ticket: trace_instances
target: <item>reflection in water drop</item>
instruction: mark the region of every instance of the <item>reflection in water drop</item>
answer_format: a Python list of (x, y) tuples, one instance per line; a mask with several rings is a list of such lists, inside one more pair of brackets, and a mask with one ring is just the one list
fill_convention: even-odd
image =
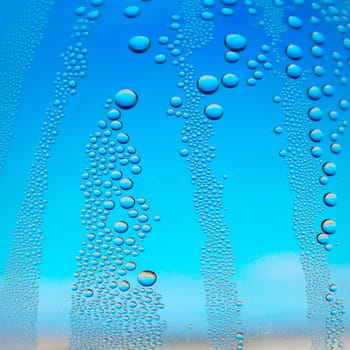
[(154, 285), (155, 284), (157, 280), (157, 276), (154, 272), (149, 270), (145, 270), (145, 271), (140, 272), (137, 278), (139, 283), (143, 286), (145, 287), (149, 287)]

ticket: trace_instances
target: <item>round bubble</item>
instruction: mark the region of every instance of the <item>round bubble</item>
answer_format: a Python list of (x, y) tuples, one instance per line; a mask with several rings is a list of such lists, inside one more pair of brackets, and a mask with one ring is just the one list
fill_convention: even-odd
[(314, 129), (312, 130), (311, 130), (309, 135), (311, 140), (314, 142), (319, 142), (323, 140), (323, 132), (319, 129)]
[(285, 50), (286, 54), (290, 59), (297, 60), (301, 59), (303, 54), (302, 49), (297, 45), (293, 44), (289, 44)]
[(176, 108), (180, 107), (183, 103), (183, 101), (181, 97), (179, 96), (173, 96), (170, 101), (171, 106), (175, 108)]
[(334, 87), (330, 84), (325, 84), (322, 88), (323, 94), (328, 97), (331, 96), (333, 96), (335, 91)]
[(336, 206), (337, 202), (337, 198), (336, 194), (332, 192), (329, 192), (324, 195), (323, 200), (326, 205), (330, 207)]
[(322, 96), (322, 92), (320, 88), (316, 86), (312, 86), (308, 88), (307, 93), (308, 97), (312, 100), (317, 100), (321, 98)]
[(201, 17), (203, 20), (207, 20), (207, 21), (215, 19), (214, 18), (214, 14), (212, 12), (208, 11), (205, 11), (201, 13)]
[(114, 98), (114, 100), (117, 106), (124, 109), (129, 109), (135, 106), (138, 100), (138, 96), (137, 96), (136, 92), (130, 89), (124, 89), (117, 92)]
[(165, 55), (163, 54), (159, 54), (155, 56), (154, 59), (155, 63), (160, 64), (161, 64), (165, 63), (167, 59)]
[(115, 206), (115, 204), (113, 200), (109, 200), (105, 201), (103, 205), (106, 210), (112, 210)]
[(311, 152), (312, 156), (316, 158), (320, 158), (322, 155), (322, 148), (319, 146), (315, 146), (311, 148)]
[(321, 244), (327, 244), (328, 242), (328, 234), (324, 233), (319, 233), (317, 236), (317, 241)]
[(309, 118), (314, 121), (318, 121), (322, 119), (323, 113), (323, 111), (321, 109), (317, 107), (314, 107), (309, 109), (308, 114)]
[(317, 65), (316, 64), (313, 68), (313, 73), (317, 76), (323, 76), (325, 74), (325, 70), (323, 66)]
[(336, 231), (336, 222), (334, 220), (330, 219), (325, 219), (321, 224), (322, 231), (327, 234), (334, 234)]
[(245, 37), (239, 34), (228, 34), (225, 38), (225, 44), (228, 49), (234, 51), (240, 51), (245, 49), (247, 45), (247, 41)]
[(119, 110), (115, 109), (111, 109), (113, 110), (109, 110), (107, 114), (108, 119), (112, 120), (116, 120), (120, 118), (121, 114)]
[(293, 64), (287, 65), (286, 72), (288, 76), (289, 77), (294, 79), (300, 77), (302, 71), (299, 65)]
[(119, 233), (123, 233), (127, 231), (128, 230), (128, 226), (127, 222), (123, 221), (119, 221), (114, 224), (114, 230)]
[(131, 50), (136, 53), (142, 53), (147, 51), (150, 47), (151, 43), (149, 38), (145, 36), (134, 36), (129, 40), (128, 45)]
[(181, 148), (179, 151), (180, 156), (185, 157), (187, 157), (190, 153), (189, 149), (187, 148)]
[(129, 290), (130, 288), (130, 283), (128, 281), (124, 280), (120, 282), (119, 285), (119, 290), (123, 292), (125, 292)]
[(221, 79), (221, 82), (223, 86), (227, 88), (231, 88), (236, 87), (239, 83), (239, 79), (236, 75), (231, 73), (226, 73), (228, 74), (223, 75)]
[(323, 166), (322, 168), (324, 173), (329, 176), (334, 176), (336, 173), (336, 164), (333, 162), (326, 162)]
[(337, 154), (341, 153), (342, 149), (342, 148), (341, 144), (337, 143), (332, 143), (330, 147), (331, 151), (333, 154)]
[(126, 17), (133, 18), (139, 16), (140, 12), (141, 12), (139, 7), (137, 6), (129, 6), (124, 9), (124, 14)]
[(222, 106), (218, 104), (210, 104), (205, 107), (204, 112), (207, 118), (211, 120), (216, 120), (220, 119), (223, 115), (224, 114), (224, 110)]
[(231, 51), (227, 51), (229, 52), (226, 52), (225, 56), (225, 60), (230, 63), (237, 62), (239, 59), (239, 54), (237, 52)]
[(123, 178), (122, 180), (121, 178), (119, 185), (120, 183), (120, 187), (124, 190), (130, 190), (133, 186), (133, 180), (129, 178)]
[(133, 207), (134, 207), (135, 203), (135, 199), (131, 196), (125, 196), (120, 199), (120, 206), (125, 209), (129, 209)]
[(303, 22), (302, 19), (296, 16), (289, 16), (287, 19), (287, 23), (289, 26), (290, 27), (294, 29), (299, 29), (303, 26)]
[(311, 37), (314, 43), (319, 44), (323, 44), (325, 42), (325, 38), (323, 34), (319, 32), (314, 31), (311, 35)]
[(149, 287), (155, 284), (157, 280), (157, 276), (156, 273), (150, 270), (145, 270), (139, 273), (137, 278), (139, 283), (143, 286), (145, 287)]
[(197, 87), (199, 91), (205, 94), (211, 94), (217, 91), (219, 87), (219, 81), (215, 76), (209, 75), (203, 75), (205, 76), (201, 76), (197, 81)]
[(91, 289), (86, 289), (83, 294), (84, 294), (84, 296), (89, 298), (93, 296), (94, 294), (93, 290)]

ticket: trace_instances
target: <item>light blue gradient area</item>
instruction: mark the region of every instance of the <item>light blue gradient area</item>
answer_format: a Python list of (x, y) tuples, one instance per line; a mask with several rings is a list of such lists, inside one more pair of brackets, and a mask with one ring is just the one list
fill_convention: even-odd
[[(180, 157), (182, 119), (166, 115), (171, 96), (183, 94), (177, 86), (179, 69), (171, 64), (172, 58), (165, 47), (156, 42), (161, 34), (174, 38), (176, 33), (168, 29), (169, 18), (179, 9), (176, 1), (155, 0), (150, 2), (140, 2), (141, 17), (127, 20), (122, 13), (124, 2), (107, 2), (99, 21), (92, 29), (86, 45), (89, 49), (87, 77), (79, 83), (77, 95), (70, 98), (49, 165), (48, 203), (44, 216), (44, 241), (39, 319), (39, 331), (43, 334), (67, 336), (69, 331), (70, 287), (76, 266), (75, 256), (86, 233), (80, 222), (80, 211), (84, 206), (83, 196), (79, 188), (82, 174), (89, 161), (84, 149), (90, 133), (96, 130), (97, 121), (105, 116), (104, 101), (123, 88), (134, 89), (140, 98), (136, 107), (121, 114), (125, 129), (141, 156), (143, 171), (135, 180), (135, 193), (146, 198), (151, 204), (154, 215), (160, 215), (161, 219), (144, 241), (145, 251), (138, 259), (138, 267), (156, 271), (158, 275), (157, 290), (162, 293), (165, 306), (161, 316), (168, 322), (167, 337), (201, 337), (207, 332), (205, 301), (200, 272), (200, 253), (204, 238), (193, 207), (193, 189), (186, 160)], [(286, 146), (286, 138), (273, 133), (273, 128), (282, 122), (281, 106), (272, 102), (272, 96), (278, 94), (282, 84), (265, 71), (265, 78), (254, 87), (248, 87), (244, 82), (250, 75), (243, 62), (256, 54), (260, 44), (268, 42), (262, 31), (251, 25), (248, 20), (237, 17), (235, 22), (224, 18), (216, 28), (214, 41), (198, 51), (187, 61), (195, 67), (195, 77), (210, 74), (219, 77), (226, 73), (234, 73), (240, 76), (239, 87), (229, 90), (221, 86), (216, 94), (203, 97), (201, 104), (218, 103), (224, 107), (224, 117), (213, 122), (215, 134), (210, 143), (216, 147), (216, 157), (212, 163), (213, 171), (224, 185), (225, 217), (230, 226), (239, 298), (243, 303), (242, 314), (243, 324), (252, 335), (274, 332), (298, 334), (306, 325), (305, 281), (298, 257), (298, 244), (291, 227), (291, 220), (293, 196), (289, 190), (287, 166), (277, 153)], [(46, 34), (27, 79), (7, 162), (0, 180), (1, 196), (1, 223), (0, 270), (2, 275), (12, 241), (11, 235), (40, 131), (46, 108), (53, 98), (55, 72), (61, 69), (59, 54), (67, 45), (74, 8), (61, 3), (55, 5), (49, 19)], [(329, 208), (320, 214), (320, 220), (329, 216), (337, 221), (337, 233), (332, 237), (333, 249), (329, 254), (330, 269), (338, 290), (338, 295), (349, 309), (350, 271), (350, 224), (348, 216), (350, 205), (350, 142), (347, 129), (342, 139), (343, 153), (335, 158), (338, 168), (337, 176), (331, 179), (327, 189), (338, 194), (339, 202), (335, 208)], [(244, 34), (249, 42), (237, 65), (224, 62), (224, 36), (230, 32)], [(128, 39), (135, 35), (147, 35), (151, 40), (151, 49), (143, 54), (134, 54), (128, 48)], [(163, 66), (153, 63), (153, 57), (164, 52), (169, 59)], [(307, 38), (299, 37), (300, 46), (308, 44)]]

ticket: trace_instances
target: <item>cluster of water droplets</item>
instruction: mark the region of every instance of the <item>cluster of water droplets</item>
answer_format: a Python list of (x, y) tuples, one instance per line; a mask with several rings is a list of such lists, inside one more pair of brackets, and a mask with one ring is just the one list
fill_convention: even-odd
[(55, 1), (37, 0), (31, 0), (26, 4), (18, 18), (9, 28), (0, 47), (0, 74), (1, 78), (0, 85), (0, 170), (3, 168), (14, 124), (24, 82), (24, 75), (30, 68), (36, 48), (42, 39), (44, 27), (46, 23), (48, 12)]
[[(142, 171), (139, 155), (130, 141), (130, 136), (123, 129), (122, 115), (126, 110), (134, 107), (138, 100), (137, 93), (127, 88), (116, 93), (114, 101), (117, 108), (112, 106), (112, 99), (108, 99), (106, 105), (108, 109), (106, 116), (98, 122), (98, 131), (91, 135), (85, 150), (91, 162), (82, 176), (84, 181), (81, 186), (85, 199), (85, 206), (82, 211), (81, 217), (87, 233), (77, 256), (79, 269), (75, 274), (76, 281), (72, 288), (73, 292), (71, 316), (71, 335), (70, 348), (75, 350), (80, 349), (154, 349), (161, 345), (161, 338), (166, 323), (160, 320), (159, 310), (163, 308), (160, 294), (151, 288), (156, 283), (157, 277), (155, 272), (148, 270), (141, 270), (137, 265), (137, 258), (144, 250), (143, 241), (153, 228), (152, 224), (151, 209), (145, 198), (135, 196), (135, 179)], [(153, 221), (158, 221), (160, 217), (154, 216)]]
[[(337, 205), (337, 195), (333, 192), (324, 189), (336, 174), (337, 168), (334, 158), (342, 151), (340, 137), (344, 132), (348, 120), (339, 121), (341, 115), (349, 109), (349, 101), (341, 97), (348, 80), (343, 71), (346, 65), (339, 51), (333, 51), (334, 46), (342, 52), (341, 45), (331, 43), (317, 26), (315, 30), (311, 27), (319, 25), (322, 21), (314, 16), (309, 16), (310, 26), (305, 26), (301, 18), (293, 13), (285, 19), (289, 31), (299, 32), (293, 36), (296, 40), (305, 36), (310, 37), (308, 51), (296, 41), (288, 43), (284, 49), (285, 57), (280, 60), (280, 64), (286, 64), (284, 73), (276, 70), (275, 74), (283, 79), (284, 84), (280, 96), (274, 96), (274, 102), (281, 103), (284, 117), (283, 124), (275, 128), (275, 134), (286, 134), (287, 148), (280, 151), (280, 156), (284, 158), (288, 167), (291, 190), (295, 193), (293, 209), (293, 229), (299, 242), (301, 262), (306, 278), (306, 295), (308, 306), (308, 316), (310, 320), (313, 349), (343, 349), (342, 336), (344, 329), (344, 303), (336, 297), (336, 285), (332, 283), (328, 265), (328, 254), (332, 249), (331, 237), (336, 233), (336, 222), (331, 217), (331, 208)], [(313, 3), (310, 11), (318, 9), (317, 3)], [(326, 132), (329, 134), (328, 146), (325, 139)], [(329, 56), (333, 57), (333, 62), (329, 60)], [(327, 33), (332, 33), (328, 26)], [(333, 83), (335, 77), (339, 82)]]
[[(243, 349), (244, 343), (244, 335), (239, 330), (241, 322), (239, 315), (242, 303), (238, 298), (238, 290), (236, 284), (231, 280), (234, 274), (232, 249), (229, 237), (230, 229), (224, 221), (222, 197), (224, 186), (215, 176), (209, 166), (210, 162), (215, 158), (215, 146), (209, 144), (210, 137), (214, 135), (214, 128), (211, 122), (222, 118), (224, 114), (224, 107), (214, 101), (201, 108), (201, 101), (204, 96), (214, 96), (221, 86), (229, 90), (239, 85), (239, 76), (230, 72), (224, 72), (219, 78), (211, 74), (196, 76), (194, 67), (187, 62), (193, 51), (202, 48), (213, 39), (212, 32), (214, 28), (215, 6), (215, 1), (179, 1), (182, 6), (180, 15), (176, 14), (171, 17), (170, 29), (178, 31), (174, 41), (170, 43), (167, 35), (161, 36), (157, 41), (167, 45), (173, 57), (172, 64), (179, 67), (179, 81), (177, 86), (180, 90), (179, 94), (171, 97), (169, 109), (165, 112), (170, 116), (182, 117), (185, 121), (181, 137), (184, 147), (179, 150), (179, 154), (187, 161), (195, 191), (194, 196), (194, 206), (199, 217), (198, 221), (201, 226), (206, 238), (202, 247), (201, 268), (206, 295), (206, 300), (209, 328), (209, 341), (214, 349), (226, 349), (233, 346), (238, 349)], [(227, 51), (223, 57), (227, 62), (232, 63), (239, 61), (241, 53), (246, 49), (247, 39), (239, 33), (228, 33), (223, 41), (222, 49)], [(258, 57), (256, 65), (251, 62), (251, 68), (247, 62), (248, 72), (254, 67), (254, 74), (251, 80), (247, 79), (247, 85), (255, 85), (253, 79), (261, 79), (263, 74), (255, 71), (259, 64), (267, 70), (271, 70), (271, 65), (265, 55), (270, 50), (266, 44)], [(227, 17), (234, 15), (233, 7), (237, 2), (228, 0), (221, 3), (226, 6), (221, 9), (220, 14)], [(135, 52), (141, 52), (133, 49), (133, 43), (129, 42), (129, 47)], [(149, 43), (144, 39), (144, 47), (149, 47)]]
[[(37, 335), (36, 325), (39, 296), (38, 281), (40, 277), (40, 266), (42, 259), (42, 247), (44, 236), (42, 228), (43, 215), (47, 201), (44, 194), (48, 186), (48, 159), (50, 158), (52, 146), (58, 134), (58, 129), (64, 116), (64, 108), (70, 96), (76, 93), (78, 80), (85, 76), (87, 64), (86, 60), (87, 50), (79, 39), (75, 39), (75, 34), (74, 41), (61, 56), (64, 64), (64, 71), (56, 73), (54, 96), (52, 104), (46, 111), (46, 117), (41, 129), (42, 133), (35, 153), (35, 157), (28, 176), (28, 182), (24, 194), (24, 198), (17, 217), (16, 228), (14, 232), (14, 241), (10, 251), (0, 292), (0, 323), (3, 330), (2, 334), (5, 336), (4, 343), (10, 349), (18, 349), (23, 348), (27, 350), (36, 349)], [(90, 7), (102, 6), (102, 1), (91, 0)], [(38, 7), (33, 13), (49, 9), (47, 5)], [(30, 54), (25, 53), (25, 67), (30, 63)], [(41, 27), (40, 24), (32, 34), (39, 35), (38, 31)], [(32, 48), (29, 52), (33, 51), (36, 38), (32, 43)], [(45, 19), (40, 17), (40, 23), (44, 23)], [(36, 19), (30, 18), (32, 22), (36, 24)], [(91, 18), (89, 23), (94, 21)], [(11, 46), (7, 49), (11, 51)]]
[[(253, 2), (245, 1), (249, 15), (255, 16), (257, 26), (263, 29), (270, 42), (261, 44), (261, 52), (246, 61), (246, 67), (254, 73), (246, 79), (247, 85), (253, 86), (264, 77), (264, 71), (272, 71), (273, 65), (266, 55), (273, 52), (276, 68), (273, 72), (275, 77), (283, 79), (284, 83), (281, 93), (273, 98), (273, 102), (282, 104), (282, 111), (285, 118), (283, 124), (275, 128), (275, 134), (287, 134), (288, 147), (280, 151), (288, 166), (291, 189), (295, 194), (293, 217), (293, 227), (301, 249), (300, 256), (306, 279), (306, 295), (314, 349), (342, 347), (341, 334), (343, 330), (343, 303), (335, 298), (336, 286), (331, 282), (326, 253), (333, 248), (328, 238), (336, 232), (336, 223), (332, 218), (324, 218), (316, 229), (314, 224), (319, 222), (319, 216), (324, 209), (334, 207), (337, 203), (337, 195), (332, 192), (324, 192), (323, 188), (336, 173), (336, 163), (332, 160), (322, 160), (324, 151), (321, 145), (324, 140), (324, 131), (317, 125), (324, 117), (324, 105), (317, 103), (321, 99), (333, 99), (335, 107), (328, 112), (329, 121), (337, 122), (341, 113), (349, 109), (349, 103), (344, 97), (334, 101), (337, 96), (334, 84), (322, 79), (326, 72), (321, 60), (326, 57), (325, 38), (321, 31), (305, 29), (304, 22), (295, 12), (285, 16), (286, 6), (282, 1), (269, 2), (260, 0)], [(215, 156), (215, 147), (208, 144), (209, 137), (213, 135), (213, 125), (209, 122), (220, 119), (224, 114), (224, 107), (214, 102), (206, 105), (202, 111), (198, 107), (203, 96), (213, 95), (220, 87), (233, 88), (240, 83), (239, 75), (232, 73), (223, 73), (220, 78), (208, 74), (196, 78), (194, 67), (186, 62), (193, 49), (206, 45), (212, 38), (211, 34), (205, 39), (202, 29), (206, 26), (208, 34), (213, 31), (216, 2), (209, 0), (200, 2), (181, 2), (183, 6), (184, 26), (178, 25), (180, 35), (175, 40), (179, 47), (178, 56), (172, 63), (179, 66), (181, 80), (177, 85), (184, 93), (172, 97), (167, 114), (185, 118), (185, 126), (182, 133), (182, 140), (185, 145), (178, 153), (188, 161), (192, 176), (192, 182), (196, 187), (194, 200), (200, 222), (208, 239), (202, 255), (202, 272), (205, 282), (209, 320), (209, 339), (214, 348), (234, 343), (226, 334), (218, 329), (216, 317), (223, 314), (212, 293), (216, 282), (216, 260), (219, 255), (215, 248), (220, 241), (221, 260), (218, 265), (226, 277), (233, 274), (233, 269), (224, 270), (223, 266), (232, 266), (231, 247), (227, 236), (229, 229), (222, 221), (220, 214), (223, 187), (212, 174), (208, 165)], [(310, 8), (321, 12), (327, 22), (337, 22), (337, 31), (342, 35), (340, 48), (349, 49), (349, 38), (345, 36), (349, 22), (347, 10), (329, 6), (328, 12), (333, 15), (331, 20), (316, 2)], [(224, 44), (228, 50), (225, 55), (226, 62), (235, 63), (242, 59), (241, 54), (246, 48), (247, 40), (242, 33), (230, 33), (224, 39)], [(309, 58), (316, 63), (311, 67), (305, 67), (305, 49), (296, 41), (280, 47), (283, 35), (293, 35), (297, 40), (299, 32), (310, 36)], [(348, 123), (343, 119), (330, 134), (329, 156), (339, 154), (342, 149), (339, 139)], [(332, 51), (334, 61), (333, 76), (338, 78), (340, 87), (348, 84), (344, 70), (347, 64), (338, 51)], [(240, 311), (238, 306), (229, 317), (226, 310), (227, 319), (238, 317)], [(236, 296), (226, 297), (226, 303), (238, 304)], [(310, 16), (310, 23), (316, 25), (321, 22), (316, 16)], [(309, 78), (320, 81), (305, 88)], [(232, 15), (236, 12), (221, 9), (221, 14)], [(294, 7), (305, 5), (302, 1), (294, 1)], [(221, 2), (232, 7), (236, 2)], [(176, 14), (172, 19), (182, 20)], [(238, 346), (244, 346), (242, 338)], [(225, 246), (229, 247), (226, 256)], [(221, 281), (221, 287), (226, 285)]]

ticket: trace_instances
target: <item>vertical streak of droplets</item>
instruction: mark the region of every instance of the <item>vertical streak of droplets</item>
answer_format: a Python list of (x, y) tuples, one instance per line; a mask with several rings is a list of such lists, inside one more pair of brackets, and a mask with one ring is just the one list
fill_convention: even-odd
[[(47, 109), (46, 118), (41, 129), (42, 133), (29, 174), (27, 186), (24, 192), (24, 198), (17, 217), (16, 228), (14, 232), (14, 240), (7, 263), (4, 277), (0, 292), (0, 325), (1, 345), (3, 349), (20, 350), (36, 350), (37, 336), (37, 311), (39, 299), (39, 290), (40, 266), (42, 259), (42, 245), (44, 237), (42, 227), (43, 215), (47, 201), (44, 195), (48, 185), (48, 159), (50, 158), (52, 146), (58, 133), (58, 128), (64, 116), (63, 112), (69, 96), (76, 93), (78, 80), (86, 75), (86, 57), (87, 51), (79, 37), (88, 35), (89, 24), (93, 23), (100, 15), (95, 6), (79, 6), (76, 11), (78, 26), (74, 26), (74, 32), (72, 36), (74, 42), (62, 55), (65, 71), (56, 73), (54, 100), (52, 106)], [(35, 22), (35, 18), (29, 17)], [(104, 1), (100, 1), (101, 6)]]
[[(343, 319), (344, 308), (341, 300), (335, 299), (332, 293), (336, 291), (335, 284), (331, 284), (327, 253), (332, 247), (328, 242), (327, 233), (334, 234), (333, 228), (318, 235), (320, 229), (315, 227), (321, 212), (326, 208), (320, 200), (323, 190), (328, 181), (326, 175), (334, 176), (333, 171), (324, 170), (325, 165), (334, 163), (325, 163), (322, 167), (322, 150), (320, 146), (315, 146), (310, 149), (310, 141), (317, 142), (322, 141), (322, 131), (318, 129), (312, 129), (313, 123), (321, 120), (323, 112), (317, 106), (316, 101), (322, 97), (321, 89), (316, 85), (309, 88), (306, 94), (305, 83), (310, 76), (310, 72), (294, 75), (287, 69), (287, 74), (278, 71), (274, 72), (276, 76), (282, 78), (284, 82), (281, 92), (282, 104), (282, 112), (284, 116), (283, 127), (285, 129), (288, 143), (287, 151), (281, 153), (285, 158), (289, 171), (289, 179), (291, 191), (295, 194), (293, 204), (292, 224), (300, 247), (300, 261), (304, 271), (306, 284), (305, 289), (308, 310), (307, 315), (310, 322), (312, 349), (316, 350), (325, 349), (334, 349), (336, 345), (342, 348), (341, 336), (344, 330)], [(280, 35), (288, 28), (282, 22), (284, 10), (281, 6), (277, 7), (263, 0), (258, 0), (257, 4), (263, 8), (264, 12), (263, 16), (266, 33), (274, 42), (276, 62), (280, 62), (281, 53), (277, 50), (276, 44), (280, 39)], [(321, 45), (325, 42), (323, 35), (316, 31), (309, 35), (314, 43)], [(326, 98), (334, 95), (334, 89), (332, 85), (326, 83), (323, 87), (323, 94)], [(299, 23), (294, 28), (301, 28), (302, 22), (298, 17), (288, 17), (287, 22), (292, 25), (295, 18)], [(317, 77), (322, 76), (323, 67), (319, 65), (312, 68)], [(323, 16), (327, 13), (317, 3), (313, 3), (312, 8), (320, 10)], [(334, 111), (329, 115), (332, 121), (336, 121), (338, 113)], [(339, 83), (346, 86), (347, 80), (344, 76), (340, 76)], [(320, 23), (317, 17), (310, 17), (310, 22), (314, 24)], [(278, 18), (273, 18), (271, 7), (275, 7), (274, 13), (279, 13)], [(348, 102), (344, 99), (343, 105), (339, 102), (340, 109), (343, 109)], [(347, 122), (343, 122), (340, 127), (343, 130)], [(340, 153), (335, 149), (330, 148), (334, 154)], [(290, 51), (294, 50), (295, 45), (290, 45)], [(329, 219), (330, 225), (334, 225), (333, 220)], [(320, 169), (325, 173), (320, 177)], [(311, 130), (316, 134), (313, 138)], [(334, 58), (339, 60), (337, 53)], [(336, 205), (332, 203), (328, 206)]]
[[(132, 145), (130, 135), (126, 133), (123, 127), (122, 114), (120, 108), (129, 109), (136, 105), (138, 98), (134, 90), (126, 89), (118, 92), (115, 99), (117, 109), (111, 105), (113, 99), (108, 99), (106, 117), (98, 122), (98, 130), (90, 136), (90, 141), (86, 147), (90, 162), (82, 177), (84, 181), (81, 186), (85, 199), (85, 206), (82, 211), (82, 221), (87, 233), (77, 256), (78, 268), (75, 274), (75, 282), (72, 288), (71, 329), (70, 350), (119, 349), (149, 350), (159, 348), (166, 323), (160, 319), (159, 310), (163, 308), (161, 301), (162, 296), (152, 288), (157, 279), (156, 272), (149, 270), (140, 271), (136, 258), (144, 251), (143, 242), (147, 235), (152, 234), (153, 228), (150, 216), (151, 208), (144, 197), (135, 197), (136, 178), (142, 173), (141, 161), (136, 148)], [(131, 101), (127, 106), (119, 101)], [(154, 220), (160, 220), (157, 215)]]
[(14, 124), (24, 82), (24, 76), (31, 66), (36, 49), (40, 42), (43, 36), (43, 30), (47, 20), (47, 15), (54, 1), (38, 0), (30, 0), (26, 4), (18, 18), (9, 28), (1, 44), (0, 51), (0, 74), (1, 78), (0, 83), (0, 174), (3, 168)]
[(195, 210), (199, 217), (198, 221), (205, 235), (205, 242), (202, 247), (201, 262), (201, 272), (205, 289), (207, 313), (209, 329), (208, 328), (209, 341), (213, 349), (220, 350), (232, 348), (243, 349), (243, 334), (238, 332), (241, 303), (238, 299), (238, 290), (236, 284), (233, 280), (234, 273), (232, 247), (230, 241), (230, 228), (223, 220), (224, 216), (222, 199), (223, 193), (223, 185), (212, 172), (209, 165), (215, 157), (215, 147), (209, 144), (210, 137), (214, 135), (213, 125), (199, 110), (201, 95), (196, 86), (194, 67), (185, 61), (192, 53), (193, 49), (200, 49), (213, 39), (214, 23), (206, 21), (201, 18), (202, 9), (200, 0), (178, 0), (182, 6), (182, 12), (184, 19), (184, 26), (179, 32), (178, 38), (184, 51), (177, 59), (180, 64), (181, 71), (180, 76), (184, 78), (177, 86), (183, 89), (186, 97), (182, 115), (185, 121), (182, 131), (182, 139), (186, 141), (188, 148), (187, 160), (189, 164), (189, 169), (192, 175), (192, 183), (195, 189), (194, 198)]

